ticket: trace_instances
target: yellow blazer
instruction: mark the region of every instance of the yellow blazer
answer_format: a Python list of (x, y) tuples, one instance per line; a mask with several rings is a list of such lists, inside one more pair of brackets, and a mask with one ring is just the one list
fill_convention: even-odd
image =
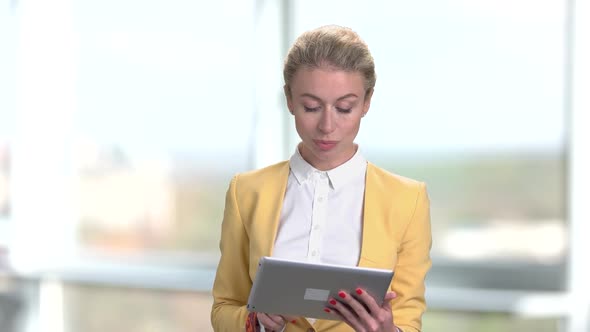
[[(366, 177), (361, 254), (358, 266), (378, 268), (395, 269), (395, 274), (390, 288), (399, 296), (391, 302), (395, 324), (406, 332), (421, 331), (421, 317), (426, 308), (424, 278), (431, 265), (430, 255), (431, 239), (429, 200), (424, 183), (419, 182), (392, 174), (368, 162)], [(214, 299), (211, 315), (212, 324), (215, 332), (229, 332), (244, 331), (248, 312), (245, 307), (253, 281), (256, 275), (258, 261), (263, 256), (271, 256), (274, 244), (289, 173), (289, 162), (285, 161), (262, 169), (237, 175), (232, 179), (227, 193), (220, 245), (221, 255), (212, 292)], [(305, 318), (299, 318), (295, 324), (288, 322), (286, 332), (316, 331), (321, 332), (349, 332), (353, 329), (339, 321), (319, 320), (312, 326)]]

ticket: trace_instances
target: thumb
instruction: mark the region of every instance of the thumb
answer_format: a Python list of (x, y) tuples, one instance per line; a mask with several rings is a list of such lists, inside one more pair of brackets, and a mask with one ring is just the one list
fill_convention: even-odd
[(286, 323), (292, 323), (296, 321), (297, 319), (297, 317), (296, 316), (286, 315), (282, 315), (282, 316)]
[(384, 298), (383, 304), (382, 307), (387, 309), (391, 309), (391, 301), (397, 297), (397, 294), (393, 291), (389, 291), (391, 292), (387, 292)]

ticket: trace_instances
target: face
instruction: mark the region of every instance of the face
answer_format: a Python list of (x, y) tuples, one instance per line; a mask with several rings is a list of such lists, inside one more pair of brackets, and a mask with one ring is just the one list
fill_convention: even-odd
[(299, 150), (303, 158), (314, 167), (320, 170), (328, 170), (339, 166), (351, 158), (357, 150), (354, 140), (358, 133), (362, 116), (369, 110), (371, 94), (365, 95), (364, 80), (361, 72), (349, 72), (341, 70), (321, 67), (322, 68), (302, 68), (297, 71), (292, 79), (290, 92), (285, 90), (288, 107), (295, 119), (296, 129), (302, 141), (299, 146)]

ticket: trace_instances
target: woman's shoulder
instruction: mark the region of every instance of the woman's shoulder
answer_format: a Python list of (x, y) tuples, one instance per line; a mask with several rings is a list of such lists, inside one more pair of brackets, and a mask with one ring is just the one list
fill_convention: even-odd
[(369, 162), (367, 168), (368, 176), (369, 174), (368, 180), (372, 178), (383, 185), (387, 187), (394, 187), (402, 189), (411, 190), (418, 190), (426, 186), (425, 185), (424, 182), (406, 177), (389, 171)]
[(282, 178), (287, 179), (289, 172), (289, 161), (282, 161), (277, 163), (261, 168), (240, 173), (236, 174), (233, 181), (238, 182), (241, 187), (248, 187), (252, 186), (259, 187), (265, 183), (276, 183), (276, 181), (280, 181)]
[(238, 175), (240, 179), (245, 178), (243, 179), (249, 178), (258, 179), (266, 177), (273, 177), (278, 175), (285, 171), (289, 171), (289, 162), (286, 160), (265, 167), (240, 173)]

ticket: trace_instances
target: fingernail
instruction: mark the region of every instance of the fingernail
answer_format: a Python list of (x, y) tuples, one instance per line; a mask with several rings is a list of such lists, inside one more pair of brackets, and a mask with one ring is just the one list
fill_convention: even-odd
[(330, 313), (332, 311), (330, 309), (326, 308), (324, 308), (324, 310), (326, 313)]
[(339, 297), (344, 298), (346, 298), (346, 294), (342, 291), (341, 291), (338, 293)]
[(292, 320), (291, 323), (295, 324), (296, 322), (296, 320)]
[(332, 299), (328, 302), (331, 303), (329, 304), (336, 305), (337, 301), (336, 303), (336, 300)]
[(357, 287), (356, 292), (359, 296), (360, 295), (364, 293), (363, 292), (362, 289), (358, 288)]

